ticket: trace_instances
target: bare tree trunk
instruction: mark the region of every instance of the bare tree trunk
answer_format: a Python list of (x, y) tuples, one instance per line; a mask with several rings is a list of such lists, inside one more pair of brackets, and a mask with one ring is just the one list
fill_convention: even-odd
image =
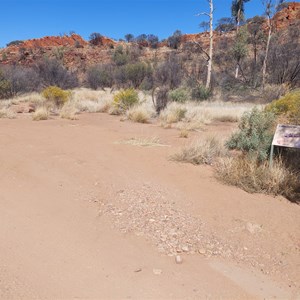
[(262, 85), (263, 89), (265, 88), (266, 78), (266, 74), (267, 64), (269, 49), (271, 38), (272, 32), (272, 28), (270, 16), (268, 16), (268, 25), (269, 29), (268, 32), (268, 36), (266, 48), (266, 51), (263, 63), (262, 76)]
[(213, 11), (214, 9), (213, 4), (213, 0), (209, 0), (210, 10), (209, 16), (210, 22), (209, 20), (210, 26), (210, 33), (209, 40), (210, 38), (209, 56), (207, 68), (207, 75), (206, 88), (209, 89), (211, 85), (212, 66), (213, 62), (213, 39), (214, 35), (213, 30)]
[[(240, 20), (241, 10), (239, 8), (237, 15), (237, 24), (236, 31), (236, 35), (237, 37), (239, 32)], [(237, 79), (239, 75), (239, 63), (236, 64), (235, 74), (235, 78)]]
[(239, 65), (237, 62), (235, 72), (235, 78), (237, 79), (239, 75)]

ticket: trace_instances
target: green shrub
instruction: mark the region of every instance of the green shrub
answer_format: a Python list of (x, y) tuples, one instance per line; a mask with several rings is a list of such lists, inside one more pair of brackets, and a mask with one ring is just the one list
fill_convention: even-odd
[(115, 50), (113, 54), (112, 59), (115, 63), (117, 66), (121, 66), (127, 64), (129, 60), (129, 56), (127, 52), (125, 51), (124, 50), (122, 46), (118, 46)]
[(140, 90), (145, 91), (149, 91), (153, 89), (153, 81), (150, 76), (146, 76), (143, 80), (139, 87)]
[(95, 90), (100, 87), (100, 88), (111, 87), (113, 83), (113, 80), (112, 71), (109, 66), (101, 65), (96, 65), (87, 70), (87, 80), (89, 87)]
[(170, 91), (168, 95), (170, 100), (176, 102), (182, 103), (186, 102), (189, 98), (189, 93), (186, 89), (182, 88), (180, 88)]
[(9, 98), (7, 97), (11, 96), (11, 82), (5, 78), (5, 77), (1, 71), (0, 69), (0, 99), (3, 98)]
[(122, 80), (124, 83), (129, 82), (131, 83), (129, 84), (135, 88), (138, 88), (146, 77), (151, 75), (152, 71), (151, 67), (145, 63), (141, 62), (139, 62), (132, 64), (128, 64), (124, 66), (120, 68)]
[(271, 103), (266, 107), (266, 111), (272, 112), (276, 115), (282, 116), (287, 119), (288, 122), (296, 124), (300, 124), (300, 89), (296, 90), (288, 93), (284, 96), (279, 99), (274, 101)]
[(114, 96), (113, 105), (119, 112), (124, 112), (130, 108), (131, 107), (137, 104), (139, 101), (138, 93), (133, 89), (124, 89), (126, 90), (122, 90), (119, 92)]
[(208, 90), (205, 86), (201, 85), (198, 85), (192, 89), (192, 98), (199, 101), (206, 100), (211, 97), (211, 92), (209, 88)]
[(7, 47), (12, 46), (16, 46), (21, 44), (24, 42), (21, 40), (15, 40), (10, 42), (6, 45)]
[(52, 102), (58, 107), (60, 107), (68, 101), (71, 95), (70, 91), (66, 91), (58, 87), (54, 86), (49, 86), (42, 91), (42, 96), (47, 100)]
[(274, 114), (269, 112), (262, 111), (254, 107), (250, 112), (246, 112), (241, 118), (239, 125), (239, 130), (231, 136), (229, 140), (226, 142), (226, 146), (230, 149), (240, 150), (254, 158), (262, 161), (267, 159), (271, 144), (273, 136), (273, 132), (275, 120)]

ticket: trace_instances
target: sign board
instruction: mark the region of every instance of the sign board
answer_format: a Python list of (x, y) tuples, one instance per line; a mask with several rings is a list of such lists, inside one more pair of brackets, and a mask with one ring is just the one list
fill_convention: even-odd
[(288, 125), (278, 124), (276, 130), (275, 134), (273, 139), (272, 146), (277, 146), (295, 148), (299, 148), (300, 150), (300, 126), (294, 125)]

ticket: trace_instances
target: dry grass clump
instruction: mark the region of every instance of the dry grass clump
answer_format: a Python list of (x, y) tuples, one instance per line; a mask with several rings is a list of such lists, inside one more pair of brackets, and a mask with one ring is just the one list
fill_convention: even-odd
[(110, 104), (108, 101), (104, 101), (100, 100), (96, 101), (87, 100), (84, 100), (80, 101), (74, 101), (74, 105), (75, 104), (77, 109), (81, 112), (96, 113), (102, 112), (106, 112), (109, 110)]
[(3, 118), (12, 119), (16, 118), (16, 115), (10, 108), (4, 107), (0, 109), (0, 118)]
[(99, 91), (90, 90), (85, 88), (81, 88), (79, 89), (75, 89), (72, 94), (72, 100), (71, 100), (74, 105), (79, 112), (97, 113), (100, 112), (108, 112), (112, 104), (113, 98), (113, 96), (108, 89)]
[(175, 127), (179, 129), (194, 130), (199, 129), (203, 127), (203, 125), (209, 125), (212, 121), (229, 122), (237, 122), (242, 117), (243, 113), (251, 109), (254, 105), (250, 104), (239, 104), (227, 102), (217, 101), (203, 101), (195, 103), (197, 102), (176, 103), (172, 102), (161, 112), (160, 117), (161, 123), (163, 127), (167, 127), (171, 124), (175, 124)]
[(112, 97), (109, 90), (108, 89), (102, 90), (93, 90), (85, 88), (79, 88), (73, 90), (73, 100), (77, 102), (78, 101), (86, 101), (84, 100), (94, 101), (96, 102), (101, 99), (106, 98)]
[(5, 109), (9, 108), (12, 104), (12, 100), (6, 99), (4, 99), (0, 101), (0, 109), (4, 109), (5, 107)]
[(130, 139), (118, 142), (120, 144), (126, 144), (136, 146), (148, 147), (151, 146), (166, 146), (159, 141), (161, 140), (157, 137), (148, 137), (142, 138), (144, 137), (138, 137), (140, 138), (135, 137)]
[(140, 106), (137, 106), (132, 108), (127, 111), (127, 118), (132, 121), (134, 122), (141, 123), (148, 123), (151, 116), (146, 109)]
[(226, 156), (226, 151), (222, 144), (216, 137), (211, 137), (203, 141), (200, 141), (184, 148), (180, 152), (175, 154), (171, 156), (171, 160), (182, 162), (191, 163), (195, 165), (206, 164), (211, 165), (217, 157)]
[(31, 92), (33, 93), (30, 93), (14, 97), (15, 98), (9, 99), (12, 102), (10, 103), (16, 105), (22, 103), (29, 102), (37, 106), (41, 106), (45, 101), (45, 100), (41, 94), (36, 92)]
[(21, 103), (31, 103), (35, 106), (41, 106), (44, 104), (45, 100), (39, 93), (33, 92), (34, 93), (29, 93), (24, 95), (13, 97), (15, 98), (6, 99), (2, 99), (0, 102), (0, 109), (4, 107), (7, 108), (13, 105), (17, 105)]
[(77, 114), (78, 114), (78, 110), (74, 105), (73, 103), (69, 101), (69, 102), (66, 103), (62, 108), (59, 115), (60, 115), (61, 118), (66, 119), (72, 120), (76, 120), (78, 119)]
[(127, 118), (132, 121), (134, 122), (141, 123), (147, 123), (149, 122), (151, 118), (155, 116), (155, 111), (152, 105), (146, 102), (145, 102), (142, 104), (134, 106), (127, 111), (126, 114)]
[(186, 129), (182, 129), (181, 131), (180, 129), (179, 137), (182, 138), (188, 138), (189, 134), (189, 131)]
[[(298, 175), (286, 168), (281, 159), (275, 160), (271, 169), (267, 161), (261, 164), (260, 164), (255, 160), (254, 160), (244, 156), (236, 158), (228, 157), (219, 159), (215, 166), (215, 174), (217, 178), (227, 184), (239, 187), (248, 192), (253, 193), (255, 192), (276, 195), (283, 195), (289, 198), (295, 197), (295, 191), (300, 190), (300, 182), (299, 173)], [(300, 201), (299, 197), (298, 201)]]
[(162, 121), (162, 125), (166, 124), (170, 124), (175, 123), (182, 121), (185, 117), (187, 110), (184, 104), (180, 104), (175, 102), (171, 102), (160, 114), (160, 120)]
[(32, 118), (34, 121), (47, 120), (49, 117), (49, 112), (47, 108), (43, 106), (38, 108), (37, 108), (35, 112), (32, 114)]

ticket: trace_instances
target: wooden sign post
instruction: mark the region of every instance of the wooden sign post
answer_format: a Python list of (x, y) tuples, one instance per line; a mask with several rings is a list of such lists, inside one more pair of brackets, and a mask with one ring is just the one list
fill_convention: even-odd
[(294, 125), (288, 125), (278, 124), (274, 136), (271, 147), (270, 160), (270, 167), (272, 167), (274, 148), (274, 146), (293, 148), (297, 148), (300, 149), (300, 126)]

